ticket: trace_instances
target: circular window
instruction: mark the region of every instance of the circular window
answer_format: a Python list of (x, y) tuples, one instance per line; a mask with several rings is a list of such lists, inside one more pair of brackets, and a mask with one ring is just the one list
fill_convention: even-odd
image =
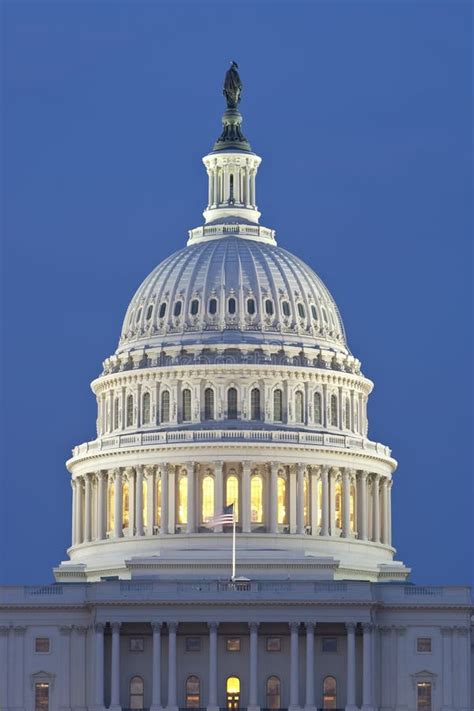
[(305, 310), (303, 304), (299, 303), (298, 303), (297, 307), (298, 309), (298, 313), (301, 318), (305, 318)]
[(162, 303), (161, 304), (159, 310), (159, 318), (164, 318), (166, 313), (166, 303), (164, 302)]
[(235, 298), (230, 298), (228, 301), (228, 310), (229, 314), (235, 314), (236, 312), (236, 302)]
[(252, 315), (255, 314), (255, 301), (253, 298), (249, 298), (247, 301), (247, 310), (248, 314)]
[(273, 304), (272, 300), (268, 299), (266, 299), (265, 302), (265, 311), (267, 315), (273, 315), (274, 311)]
[(199, 302), (197, 299), (193, 299), (191, 302), (190, 308), (190, 312), (193, 316), (197, 315), (199, 308)]
[(282, 304), (282, 310), (285, 317), (289, 317), (290, 315), (290, 306), (288, 301), (283, 301)]
[(213, 298), (211, 298), (209, 302), (209, 312), (211, 315), (215, 315), (217, 311), (217, 299)]
[(177, 301), (174, 306), (174, 315), (175, 317), (179, 317), (181, 313), (182, 309), (182, 301)]

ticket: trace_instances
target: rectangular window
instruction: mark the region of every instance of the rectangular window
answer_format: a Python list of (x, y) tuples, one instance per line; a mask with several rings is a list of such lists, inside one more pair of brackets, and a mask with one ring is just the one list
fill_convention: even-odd
[(44, 682), (39, 682), (35, 684), (35, 711), (49, 711), (49, 684)]
[(240, 638), (237, 638), (233, 637), (231, 638), (227, 638), (226, 643), (226, 647), (227, 651), (232, 652), (240, 652)]
[(46, 637), (37, 637), (35, 640), (35, 652), (38, 653), (49, 653), (50, 651), (50, 639)]
[(187, 652), (200, 652), (201, 650), (201, 638), (199, 637), (186, 637), (185, 646)]
[(417, 682), (417, 709), (420, 711), (432, 711), (432, 687), (431, 682)]
[(418, 637), (417, 640), (417, 652), (420, 653), (431, 653), (432, 649), (431, 644), (431, 638), (429, 637)]
[(266, 650), (269, 652), (280, 652), (281, 650), (281, 638), (279, 637), (267, 637), (266, 644)]
[(322, 637), (322, 653), (337, 653), (337, 637)]
[(143, 652), (144, 650), (144, 639), (142, 638), (130, 638), (130, 644), (129, 648), (131, 652)]

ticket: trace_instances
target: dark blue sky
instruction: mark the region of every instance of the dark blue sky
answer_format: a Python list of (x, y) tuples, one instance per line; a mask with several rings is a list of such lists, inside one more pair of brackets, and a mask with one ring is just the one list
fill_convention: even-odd
[(88, 383), (99, 373), (102, 360), (114, 351), (128, 302), (141, 280), (168, 254), (184, 246), (188, 229), (201, 223), (208, 182), (201, 160), (219, 133), (223, 101), (220, 88), (229, 60), (237, 59), (244, 84), (242, 108), (246, 136), (263, 159), (257, 193), (263, 224), (276, 228), (279, 243), (305, 259), (325, 280), (341, 310), (352, 350), (376, 386), (369, 405), (370, 437), (390, 445), (399, 464), (393, 491), (394, 539), (399, 558), (412, 567), (415, 583), (465, 583), (472, 580), (472, 342), (470, 336), (471, 7), (469, 2), (357, 2), (261, 3), (11, 2), (3, 3), (3, 297), (4, 355), (2, 499), (2, 582), (47, 582), (70, 542), (70, 485), (64, 462), (74, 444), (94, 437), (96, 408)]

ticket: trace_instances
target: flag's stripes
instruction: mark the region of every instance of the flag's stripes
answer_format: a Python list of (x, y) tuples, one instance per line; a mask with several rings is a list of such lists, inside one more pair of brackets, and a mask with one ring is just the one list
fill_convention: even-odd
[(232, 503), (230, 506), (226, 506), (221, 513), (208, 520), (205, 525), (209, 527), (215, 527), (219, 525), (228, 524), (234, 524), (234, 507)]

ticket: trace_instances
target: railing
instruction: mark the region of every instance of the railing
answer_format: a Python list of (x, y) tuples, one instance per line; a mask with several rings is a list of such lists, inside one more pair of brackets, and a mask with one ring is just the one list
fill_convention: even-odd
[(355, 450), (369, 451), (388, 458), (392, 452), (389, 448), (379, 443), (364, 439), (351, 436), (319, 433), (295, 432), (276, 430), (253, 430), (243, 429), (239, 430), (221, 429), (219, 430), (185, 430), (166, 432), (155, 432), (119, 435), (111, 437), (105, 437), (76, 446), (73, 450), (73, 458), (92, 452), (105, 450), (179, 443), (227, 442), (231, 441), (260, 442), (306, 445)]

